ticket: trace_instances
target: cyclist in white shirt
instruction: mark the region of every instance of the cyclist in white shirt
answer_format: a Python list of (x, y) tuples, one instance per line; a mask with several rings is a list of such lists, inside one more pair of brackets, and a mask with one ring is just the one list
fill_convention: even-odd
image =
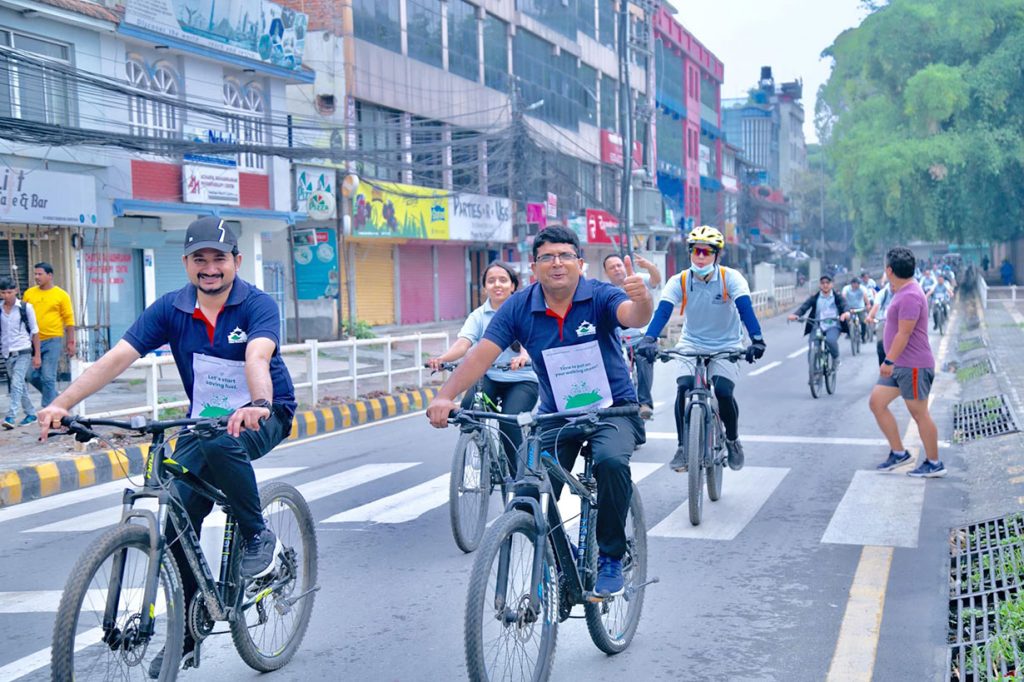
[(933, 324), (934, 329), (938, 331), (938, 311), (936, 303), (945, 303), (948, 305), (953, 296), (953, 288), (947, 280), (944, 274), (940, 271), (936, 276), (934, 285), (930, 288), (925, 290), (925, 294), (932, 312)]
[(883, 288), (879, 291), (875, 297), (874, 303), (870, 311), (866, 320), (867, 324), (876, 324), (876, 351), (878, 358), (879, 365), (881, 366), (886, 356), (883, 341), (886, 313), (893, 296), (891, 285), (887, 282)]
[[(748, 283), (739, 271), (717, 264), (724, 246), (724, 237), (718, 229), (710, 226), (699, 226), (689, 233), (687, 240), (690, 251), (690, 267), (669, 279), (664, 288), (661, 299), (643, 341), (636, 351), (653, 359), (657, 351), (657, 338), (676, 306), (682, 306), (683, 326), (676, 348), (684, 351), (711, 353), (731, 350), (742, 351), (744, 347), (741, 322), (751, 339), (751, 345), (747, 350), (746, 359), (749, 363), (763, 356), (766, 346), (758, 320), (754, 312)], [(742, 469), (744, 453), (738, 435), (738, 406), (733, 392), (740, 371), (735, 363), (720, 360), (711, 365), (711, 378), (725, 430), (729, 467), (734, 470)], [(678, 447), (669, 467), (683, 473), (689, 466), (683, 438), (683, 414), (686, 394), (694, 385), (694, 376), (687, 375), (676, 378), (678, 386), (675, 407)]]
[(867, 287), (863, 286), (860, 279), (854, 278), (851, 282), (842, 289), (841, 295), (846, 300), (847, 308), (851, 313), (856, 315), (860, 323), (861, 343), (866, 339), (867, 329), (866, 321), (867, 311), (871, 304)]

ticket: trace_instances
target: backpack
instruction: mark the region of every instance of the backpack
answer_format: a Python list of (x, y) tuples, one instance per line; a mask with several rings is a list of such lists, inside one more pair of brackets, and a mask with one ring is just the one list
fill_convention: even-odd
[[(687, 302), (687, 277), (690, 269), (682, 270), (680, 281), (682, 292), (682, 301), (679, 312), (681, 317), (684, 313)], [(723, 301), (727, 301), (729, 298), (726, 279), (726, 270), (724, 266), (719, 266), (720, 275), (720, 279), (722, 286)]]

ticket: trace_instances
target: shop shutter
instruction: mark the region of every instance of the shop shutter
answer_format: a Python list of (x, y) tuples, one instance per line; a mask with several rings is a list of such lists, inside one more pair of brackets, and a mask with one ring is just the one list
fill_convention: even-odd
[(434, 321), (434, 272), (431, 246), (429, 244), (411, 243), (399, 246), (400, 311), (402, 324), (414, 324)]
[(394, 281), (393, 246), (389, 244), (376, 244), (361, 242), (355, 244), (354, 265), (356, 288), (356, 318), (372, 325), (394, 324), (395, 320), (394, 309)]
[(182, 261), (182, 253), (183, 249), (179, 239), (170, 243), (154, 248), (154, 267), (156, 299), (167, 293), (177, 290), (185, 286), (189, 282)]
[[(26, 240), (14, 239), (9, 240), (5, 238), (0, 243), (0, 275), (14, 277), (15, 273), (12, 267), (12, 254), (13, 262), (17, 267), (17, 279), (22, 291), (31, 286), (36, 286), (33, 277), (34, 272), (30, 268), (28, 260), (28, 244)], [(59, 263), (54, 263), (55, 267), (59, 267)], [(64, 288), (69, 288), (65, 283)]]
[(465, 318), (469, 312), (467, 308), (466, 273), (466, 250), (464, 246), (438, 246), (438, 273), (440, 312), (440, 320), (456, 320)]

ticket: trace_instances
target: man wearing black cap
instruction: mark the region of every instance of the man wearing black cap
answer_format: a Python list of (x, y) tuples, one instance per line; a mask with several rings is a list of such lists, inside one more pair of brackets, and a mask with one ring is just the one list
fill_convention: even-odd
[[(296, 405), (291, 378), (279, 353), (279, 311), (272, 298), (236, 276), (241, 263), (236, 237), (221, 218), (205, 217), (190, 223), (185, 236), (183, 262), (190, 284), (163, 296), (142, 313), (121, 340), (39, 414), (43, 439), (75, 405), (108, 384), (142, 356), (168, 343), (191, 404), (191, 418), (230, 416), (225, 433), (217, 437), (201, 439), (189, 432), (179, 436), (174, 455), (177, 462), (224, 491), (246, 544), (241, 569), (244, 578), (259, 578), (272, 572), (281, 545), (272, 531), (265, 527), (252, 461), (266, 454), (288, 435)], [(197, 535), (213, 504), (182, 483), (176, 485)], [(169, 523), (166, 533), (179, 566), (185, 566), (186, 558)], [(181, 571), (186, 605), (197, 588), (190, 571)], [(186, 633), (184, 663), (188, 667), (195, 644)], [(150, 666), (159, 676), (162, 652)]]
[(842, 295), (833, 290), (833, 282), (831, 276), (825, 274), (820, 277), (819, 284), (819, 291), (813, 294), (792, 314), (788, 316), (788, 320), (794, 320), (808, 312), (810, 317), (805, 324), (804, 335), (808, 335), (813, 331), (814, 325), (811, 318), (820, 322), (825, 333), (826, 343), (838, 367), (840, 351), (838, 341), (840, 333), (849, 333), (847, 322), (850, 316), (846, 302)]

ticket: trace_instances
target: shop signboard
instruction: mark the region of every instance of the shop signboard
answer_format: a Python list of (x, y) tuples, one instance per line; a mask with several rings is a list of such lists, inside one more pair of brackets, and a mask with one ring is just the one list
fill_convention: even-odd
[(449, 238), (448, 198), (441, 190), (401, 184), (381, 182), (373, 184), (363, 180), (353, 197), (353, 234), (360, 236), (395, 237), (418, 239), (445, 240)]
[[(621, 136), (611, 131), (602, 129), (600, 135), (600, 141), (601, 159), (603, 163), (611, 164), (620, 167), (623, 165), (623, 141)], [(641, 168), (643, 164), (643, 152), (641, 143), (637, 140), (633, 141), (633, 170)]]
[(294, 70), (301, 67), (308, 22), (307, 14), (264, 0), (234, 0), (230, 2), (217, 2), (213, 0), (124, 0), (124, 25), (134, 27), (229, 54)]
[(95, 178), (87, 174), (75, 174), (5, 166), (0, 172), (0, 222), (71, 226), (98, 227)]
[(450, 239), (454, 240), (499, 243), (513, 242), (513, 233), (511, 215), (511, 202), (506, 198), (494, 197), (465, 193), (455, 193), (448, 200), (450, 212), (449, 219)]
[(323, 298), (337, 298), (339, 289), (338, 265), (336, 231), (332, 228), (318, 228), (314, 229), (297, 229), (292, 234), (292, 248), (296, 279), (297, 299), (308, 300)]
[(613, 235), (617, 237), (618, 225), (618, 221), (613, 215), (606, 211), (598, 209), (586, 209), (587, 242), (593, 244), (606, 243), (608, 244), (613, 243)]
[(303, 165), (295, 165), (295, 196), (297, 211), (308, 213), (310, 218), (314, 220), (330, 220), (336, 218), (336, 204), (334, 200), (336, 171), (332, 168), (328, 168)]
[(202, 203), (238, 206), (240, 202), (240, 189), (239, 172), (237, 166), (219, 166), (199, 164), (182, 163), (183, 199), (186, 203)]

